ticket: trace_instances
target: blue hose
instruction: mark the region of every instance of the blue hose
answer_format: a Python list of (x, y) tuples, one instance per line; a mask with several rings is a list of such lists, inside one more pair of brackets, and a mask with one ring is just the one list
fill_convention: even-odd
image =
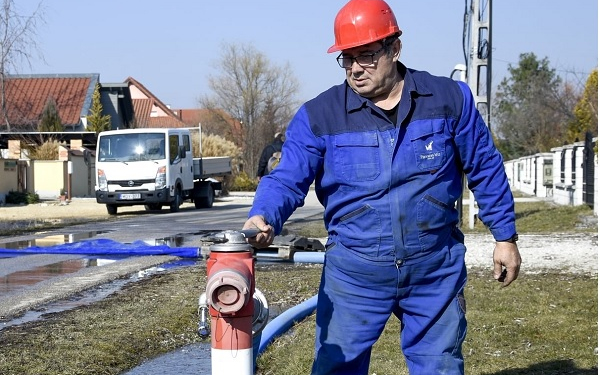
[[(278, 337), (293, 327), (294, 324), (306, 318), (316, 310), (318, 300), (318, 296), (316, 295), (309, 299), (287, 310), (275, 318), (267, 324), (260, 334), (260, 337), (255, 337), (254, 348), (254, 364), (256, 364), (256, 358), (265, 351), (268, 346)], [(324, 252), (296, 252), (293, 257), (294, 263), (311, 263), (324, 264)]]
[(262, 354), (268, 345), (277, 337), (281, 335), (291, 328), (295, 323), (302, 320), (311, 314), (316, 310), (318, 296), (316, 295), (309, 299), (287, 310), (279, 315), (266, 325), (262, 332), (260, 342), (256, 356)]
[(0, 248), (0, 254), (5, 254), (10, 256), (28, 254), (82, 254), (92, 256), (137, 256), (160, 255), (170, 255), (185, 258), (198, 258), (200, 253), (199, 247), (178, 247), (172, 248), (167, 245), (150, 245), (140, 240), (135, 241), (129, 244), (125, 244), (109, 239), (100, 238), (98, 239), (86, 240), (46, 247), (40, 246), (34, 246), (22, 249), (12, 249)]

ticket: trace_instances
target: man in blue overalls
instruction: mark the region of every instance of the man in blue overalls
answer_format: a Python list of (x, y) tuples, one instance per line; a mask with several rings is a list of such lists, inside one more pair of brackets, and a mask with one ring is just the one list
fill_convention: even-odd
[(350, 0), (338, 13), (334, 23), (335, 43), (327, 52), (340, 51), (337, 61), (346, 74), (345, 82), (331, 88), (302, 105), (287, 129), (280, 166), (260, 181), (245, 229), (257, 228), (262, 232), (248, 242), (257, 247), (268, 246), (295, 209), (301, 206), (313, 180), (317, 196), (324, 207), (324, 222), (329, 235), (318, 299), (315, 355), (312, 374), (367, 374), (372, 348), (392, 313), (401, 321), (401, 347), (411, 374), (464, 374), (464, 366), (461, 348), (466, 334), (465, 303), (463, 293), (466, 281), (464, 236), (457, 227), (458, 215), (455, 204), (462, 191), (463, 172), (479, 204), (479, 216), (491, 232), (496, 242), (493, 255), (494, 277), (506, 287), (518, 277), (521, 259), (518, 249), (513, 199), (504, 170), (502, 157), (494, 145), (489, 130), (476, 109), (470, 89), (464, 83), (407, 68), (399, 61), (401, 52), (400, 30), (393, 12), (383, 0)]

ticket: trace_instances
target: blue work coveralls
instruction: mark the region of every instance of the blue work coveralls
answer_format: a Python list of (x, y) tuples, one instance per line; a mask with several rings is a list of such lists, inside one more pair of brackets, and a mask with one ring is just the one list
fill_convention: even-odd
[(466, 333), (465, 305), (463, 295), (466, 279), (464, 236), (457, 227), (458, 215), (455, 204), (462, 191), (462, 177), (464, 173), (479, 205), (479, 216), (497, 240), (506, 240), (516, 233), (513, 198), (507, 180), (501, 155), (494, 146), (490, 132), (475, 107), (471, 92), (467, 84), (407, 68), (398, 62), (398, 68), (405, 79), (396, 125), (369, 99), (359, 96), (345, 83), (331, 88), (303, 105), (288, 126), (280, 166), (260, 182), (249, 216), (262, 215), (278, 234), (293, 211), (301, 205), (314, 180), (316, 195), (324, 207), (324, 223), (329, 235), (317, 305), (317, 326), (313, 374), (367, 374), (372, 346), (380, 336), (389, 317), (393, 314), (401, 320), (401, 347), (411, 374), (460, 374), (465, 372), (461, 349)]

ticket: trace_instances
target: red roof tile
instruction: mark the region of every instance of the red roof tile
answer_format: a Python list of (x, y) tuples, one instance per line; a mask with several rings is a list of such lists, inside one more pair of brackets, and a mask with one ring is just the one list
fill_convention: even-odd
[(136, 126), (141, 128), (148, 127), (147, 123), (151, 113), (153, 102), (152, 104), (152, 99), (132, 99), (132, 102), (136, 120)]
[(185, 123), (174, 117), (161, 116), (159, 117), (152, 117), (148, 118), (147, 127), (152, 128), (180, 128), (187, 127)]

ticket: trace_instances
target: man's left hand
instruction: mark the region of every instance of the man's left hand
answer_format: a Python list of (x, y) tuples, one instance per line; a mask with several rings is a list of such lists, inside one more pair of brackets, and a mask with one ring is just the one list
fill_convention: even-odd
[(521, 257), (516, 242), (500, 241), (496, 243), (493, 255), (494, 268), (493, 275), (496, 280), (503, 283), (503, 287), (510, 285), (513, 281), (517, 279), (519, 273), (521, 262)]

